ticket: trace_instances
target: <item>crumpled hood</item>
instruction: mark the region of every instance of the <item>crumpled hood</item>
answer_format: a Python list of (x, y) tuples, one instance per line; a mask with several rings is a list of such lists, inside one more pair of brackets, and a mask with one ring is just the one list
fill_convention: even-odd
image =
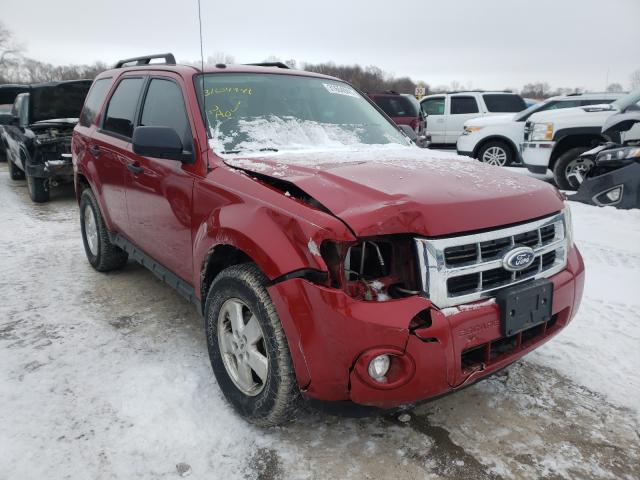
[(465, 157), (413, 147), (382, 147), (356, 150), (263, 154), (259, 156), (224, 158), (228, 166), (269, 176), (292, 183), (313, 197), (343, 221), (359, 236), (400, 233), (410, 233), (428, 236), (438, 236), (484, 229), (525, 221), (557, 212), (563, 208), (563, 200), (559, 192), (551, 185), (518, 173), (512, 173), (499, 167), (491, 167)]

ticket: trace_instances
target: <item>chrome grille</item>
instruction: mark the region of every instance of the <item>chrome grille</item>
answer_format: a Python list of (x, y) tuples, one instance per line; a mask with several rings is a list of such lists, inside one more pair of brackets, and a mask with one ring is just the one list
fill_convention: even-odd
[[(415, 238), (423, 289), (436, 306), (441, 308), (465, 303), (494, 295), (496, 290), (533, 278), (550, 277), (566, 267), (567, 243), (564, 212), (549, 217), (517, 226), (504, 228), (482, 233), (439, 239)], [(502, 258), (505, 253), (515, 246), (527, 246), (533, 249), (535, 255), (533, 263), (523, 270), (513, 272), (504, 268)]]

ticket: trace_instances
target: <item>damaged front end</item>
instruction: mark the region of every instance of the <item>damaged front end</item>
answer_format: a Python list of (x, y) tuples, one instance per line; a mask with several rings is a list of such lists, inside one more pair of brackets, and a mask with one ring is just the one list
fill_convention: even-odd
[(72, 134), (75, 122), (64, 122), (45, 122), (32, 125), (31, 129), (35, 135), (34, 142), (34, 151), (26, 166), (27, 174), (32, 177), (48, 179), (51, 185), (55, 186), (59, 183), (73, 181), (73, 170), (71, 150), (71, 142)]

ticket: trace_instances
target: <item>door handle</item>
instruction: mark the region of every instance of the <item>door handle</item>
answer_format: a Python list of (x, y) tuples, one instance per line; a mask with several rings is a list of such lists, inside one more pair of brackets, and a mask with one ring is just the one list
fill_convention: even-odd
[(89, 148), (90, 153), (94, 156), (96, 156), (96, 157), (100, 155), (101, 151), (100, 147), (98, 145), (92, 144)]
[(143, 172), (144, 170), (144, 168), (134, 163), (131, 163), (127, 164), (127, 169), (128, 169), (135, 174), (139, 174)]

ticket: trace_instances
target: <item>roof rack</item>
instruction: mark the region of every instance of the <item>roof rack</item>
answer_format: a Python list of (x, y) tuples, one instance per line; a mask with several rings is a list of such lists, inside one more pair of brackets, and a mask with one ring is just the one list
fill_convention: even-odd
[(290, 69), (290, 67), (284, 63), (282, 62), (264, 62), (260, 63), (249, 63), (244, 65), (251, 66), (272, 67), (280, 68), (285, 69)]
[(175, 65), (176, 61), (174, 55), (170, 53), (165, 53), (163, 54), (157, 54), (145, 56), (136, 57), (127, 59), (119, 60), (116, 64), (114, 68), (121, 68), (131, 63), (135, 63), (135, 65), (130, 66), (140, 66), (149, 65), (153, 59), (163, 58), (165, 60), (165, 64), (170, 65)]
[(447, 94), (468, 93), (513, 93), (512, 91), (508, 90), (488, 90), (475, 89), (471, 90), (461, 90), (445, 92), (443, 92)]

